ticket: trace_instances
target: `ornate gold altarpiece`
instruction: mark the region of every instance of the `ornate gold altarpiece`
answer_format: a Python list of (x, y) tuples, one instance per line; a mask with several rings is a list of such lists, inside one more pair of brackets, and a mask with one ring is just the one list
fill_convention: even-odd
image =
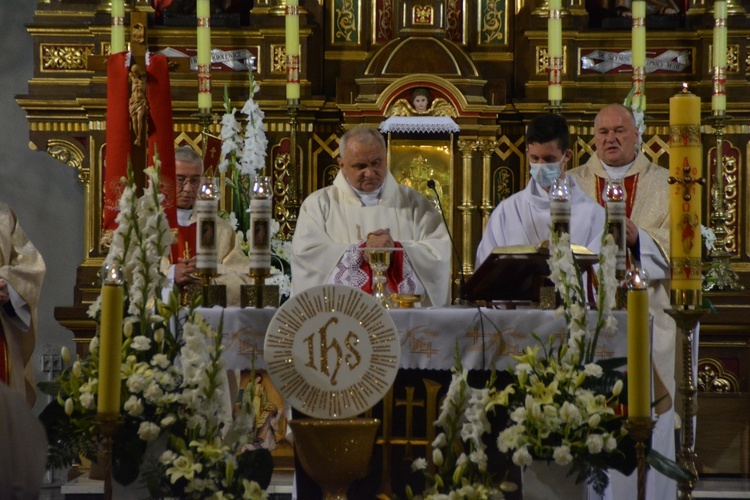
[[(246, 49), (256, 56), (261, 92), (255, 97), (266, 114), (269, 171), (283, 187), (276, 197), (276, 214), (287, 231), (292, 231), (297, 205), (287, 189), (289, 176), (297, 174), (302, 197), (331, 181), (337, 169), (338, 139), (345, 129), (358, 124), (379, 125), (392, 105), (419, 85), (452, 104), (460, 131), (445, 140), (450, 156), (445, 171), (450, 175), (447, 214), (465, 265), (461, 270), (454, 262), (454, 276), (474, 272), (474, 252), (484, 224), (496, 203), (525, 186), (528, 168), (524, 153), (524, 126), (533, 115), (546, 111), (547, 61), (546, 4), (545, 0), (301, 0), (301, 96), (295, 141), (298, 169), (289, 170), (290, 120), (284, 95), (284, 0), (257, 0), (242, 14), (240, 26), (228, 27), (212, 21), (212, 46), (223, 50)], [(84, 252), (71, 302), (56, 309), (56, 317), (80, 338), (91, 336), (92, 325), (83, 312), (99, 291), (97, 272), (101, 264), (102, 150), (105, 138), (105, 72), (89, 62), (109, 53), (109, 0), (37, 0), (37, 12), (28, 29), (33, 39), (34, 72), (27, 94), (16, 97), (29, 118), (30, 148), (46, 152), (77, 171), (84, 188)], [(574, 150), (573, 167), (586, 161), (593, 150), (593, 116), (604, 103), (622, 102), (631, 87), (630, 26), (614, 23), (615, 28), (592, 28), (593, 20), (582, 0), (564, 1), (563, 34), (563, 113), (570, 123)], [(648, 27), (646, 91), (648, 105), (644, 149), (652, 161), (667, 167), (668, 99), (685, 81), (702, 100), (704, 117), (710, 115), (712, 21), (711, 0), (686, 0), (681, 15), (665, 20), (670, 29)], [(741, 5), (730, 2), (727, 81), (728, 112), (733, 118), (724, 130), (725, 191), (730, 261), (746, 290), (750, 288), (750, 221), (748, 160), (750, 149), (750, 95), (747, 91), (750, 61), (748, 20)], [(721, 314), (707, 317), (701, 328), (701, 356), (717, 360), (738, 379), (738, 393), (750, 391), (750, 324), (748, 292), (721, 291), (705, 293)], [(171, 76), (175, 137), (201, 147), (201, 126), (197, 118), (197, 73), (177, 69)], [(195, 27), (161, 24), (151, 14), (145, 43), (151, 52), (169, 48), (188, 52), (196, 48)], [(213, 70), (214, 112), (220, 115), (222, 90), (226, 84), (233, 106), (240, 108), (248, 96), (247, 75), (222, 66)], [(702, 128), (706, 164), (713, 166), (715, 136), (708, 122)], [(149, 0), (130, 0), (127, 12), (149, 11)], [(409, 136), (414, 148), (428, 143), (429, 137)], [(704, 200), (703, 220), (710, 221), (711, 204)], [(211, 133), (219, 132), (216, 121), (209, 126)]]

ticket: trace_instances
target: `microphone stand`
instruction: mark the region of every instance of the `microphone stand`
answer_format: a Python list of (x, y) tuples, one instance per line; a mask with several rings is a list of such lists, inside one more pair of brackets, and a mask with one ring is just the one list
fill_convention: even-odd
[(459, 265), (460, 272), (459, 287), (459, 302), (457, 303), (464, 305), (466, 301), (465, 290), (466, 283), (463, 271), (463, 263), (453, 237), (449, 226), (448, 226), (440, 196), (436, 188), (435, 182), (432, 178), (427, 181), (427, 187), (431, 189), (435, 193), (439, 209), (451, 243), (455, 256)]

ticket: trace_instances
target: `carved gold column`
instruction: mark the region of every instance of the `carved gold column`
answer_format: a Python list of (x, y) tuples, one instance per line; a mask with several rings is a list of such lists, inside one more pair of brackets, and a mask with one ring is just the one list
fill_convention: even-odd
[(473, 152), (479, 145), (479, 141), (469, 140), (459, 140), (457, 144), (461, 152), (462, 158), (462, 181), (463, 185), (462, 200), (458, 208), (462, 215), (463, 229), (463, 256), (462, 254), (463, 267), (461, 270), (461, 275), (469, 275), (473, 273), (473, 263), (474, 257), (473, 253), (472, 228), (472, 222), (474, 215), (475, 206), (472, 199), (472, 164)]
[(482, 230), (485, 227), (494, 207), (492, 201), (492, 197), (491, 158), (498, 143), (496, 140), (488, 139), (479, 142), (479, 148), (483, 155), (482, 178), (482, 200), (479, 208), (481, 213), (482, 221)]

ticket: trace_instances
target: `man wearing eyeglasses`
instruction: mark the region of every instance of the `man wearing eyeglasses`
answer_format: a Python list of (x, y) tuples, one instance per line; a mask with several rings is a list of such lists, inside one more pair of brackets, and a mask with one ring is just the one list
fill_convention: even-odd
[[(202, 158), (189, 146), (181, 146), (175, 150), (176, 195), (177, 217), (179, 228), (189, 245), (182, 251), (190, 256), (181, 258), (168, 271), (167, 277), (180, 287), (201, 282), (196, 276), (195, 239), (195, 220), (193, 207), (197, 198), (203, 169)], [(218, 266), (216, 283), (227, 285), (227, 305), (240, 305), (239, 288), (241, 284), (249, 284), (246, 277), (249, 269), (249, 261), (240, 247), (233, 229), (225, 219), (218, 218), (215, 231)]]

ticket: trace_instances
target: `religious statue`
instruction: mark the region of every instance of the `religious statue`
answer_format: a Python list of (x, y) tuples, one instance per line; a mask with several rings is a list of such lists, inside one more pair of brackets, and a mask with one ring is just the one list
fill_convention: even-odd
[(140, 147), (146, 125), (145, 125), (148, 114), (148, 103), (146, 95), (146, 82), (147, 76), (141, 72), (138, 64), (132, 64), (128, 77), (130, 85), (129, 112), (131, 127), (134, 137), (134, 144)]
[(454, 107), (445, 99), (440, 97), (433, 99), (429, 90), (424, 87), (417, 87), (412, 90), (411, 95), (409, 100), (402, 98), (392, 105), (385, 116), (441, 116), (456, 117), (457, 113)]

